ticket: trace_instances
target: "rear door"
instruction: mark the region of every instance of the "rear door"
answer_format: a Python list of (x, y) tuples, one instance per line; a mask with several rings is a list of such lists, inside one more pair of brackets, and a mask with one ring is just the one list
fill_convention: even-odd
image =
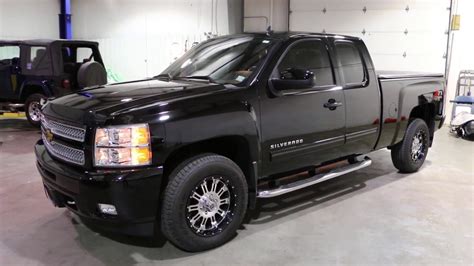
[(368, 52), (363, 43), (357, 40), (337, 39), (333, 42), (337, 67), (336, 68), (342, 80), (345, 103), (346, 131), (345, 129), (346, 142), (341, 152), (345, 155), (366, 153), (373, 150), (377, 140), (380, 122), (380, 117), (381, 99), (376, 77)]
[[(295, 41), (285, 49), (272, 73), (272, 78), (277, 79), (282, 77), (281, 73), (290, 68), (310, 70), (314, 73), (315, 83), (313, 87), (301, 90), (287, 90), (273, 91), (269, 82), (267, 92), (261, 93), (261, 124), (263, 144), (263, 151), (264, 171), (266, 175), (297, 169), (339, 157), (340, 153), (339, 149), (344, 145), (344, 129), (345, 121), (344, 98), (342, 87), (337, 86), (327, 45), (325, 39), (312, 38)], [(340, 104), (335, 107), (331, 107), (330, 102)]]

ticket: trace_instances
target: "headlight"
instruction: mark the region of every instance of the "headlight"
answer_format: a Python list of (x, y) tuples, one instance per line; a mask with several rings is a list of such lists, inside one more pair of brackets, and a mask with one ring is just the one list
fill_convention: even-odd
[(119, 126), (103, 128), (97, 128), (95, 136), (95, 155), (94, 166), (101, 166), (118, 167), (123, 166), (141, 166), (151, 164), (152, 156), (150, 145), (150, 134), (148, 124), (137, 124), (133, 125)]

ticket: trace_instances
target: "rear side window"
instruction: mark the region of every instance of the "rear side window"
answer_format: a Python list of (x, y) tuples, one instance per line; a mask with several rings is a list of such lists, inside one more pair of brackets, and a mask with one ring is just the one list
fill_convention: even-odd
[(45, 46), (30, 46), (26, 45), (28, 46), (23, 46), (22, 51), (22, 63), (24, 74), (45, 75), (52, 75), (52, 64), (51, 59), (48, 48)]
[(325, 45), (322, 41), (316, 40), (311, 40), (309, 41), (301, 41), (292, 46), (284, 56), (278, 67), (279, 73), (291, 68), (309, 70), (314, 73), (315, 83), (317, 86), (334, 85), (334, 80), (331, 66), (328, 53)]
[[(47, 60), (46, 49), (46, 47), (42, 46), (31, 46), (30, 49), (30, 55), (28, 59), (29, 59), (27, 63), (27, 69), (30, 70), (38, 70), (41, 68), (42, 62)], [(48, 66), (45, 67), (48, 68)]]
[(86, 63), (90, 61), (95, 61), (93, 48), (89, 47), (79, 47), (75, 45), (64, 44), (61, 49), (62, 53), (63, 71), (68, 74), (75, 76), (82, 64)]
[(92, 48), (88, 47), (80, 47), (64, 45), (62, 47), (62, 55), (63, 63), (67, 63), (80, 64), (85, 63), (91, 61), (95, 61), (94, 58), (94, 52)]
[(365, 78), (364, 71), (364, 66), (358, 49), (353, 43), (347, 42), (336, 42), (335, 46), (337, 55), (338, 55), (339, 65), (342, 70), (342, 73), (346, 84), (359, 84), (363, 82)]
[(77, 51), (77, 55), (76, 62), (79, 63), (84, 63), (90, 61), (94, 61), (93, 55), (93, 51), (91, 48), (87, 47), (78, 47), (76, 51)]

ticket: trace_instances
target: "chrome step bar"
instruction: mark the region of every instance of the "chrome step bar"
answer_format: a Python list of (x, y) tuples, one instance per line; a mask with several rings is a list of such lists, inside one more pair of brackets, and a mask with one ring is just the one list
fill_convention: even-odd
[(372, 162), (369, 157), (365, 157), (360, 161), (344, 166), (334, 169), (326, 173), (318, 174), (312, 177), (297, 181), (289, 184), (283, 185), (277, 188), (273, 189), (258, 191), (256, 196), (259, 198), (269, 198), (278, 196), (294, 191), (334, 178), (357, 170), (370, 166)]

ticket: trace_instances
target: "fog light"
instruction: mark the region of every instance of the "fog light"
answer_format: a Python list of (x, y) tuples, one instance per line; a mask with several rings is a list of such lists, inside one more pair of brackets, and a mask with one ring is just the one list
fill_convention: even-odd
[(117, 215), (116, 207), (114, 205), (104, 204), (99, 203), (98, 206), (101, 213), (111, 215)]

